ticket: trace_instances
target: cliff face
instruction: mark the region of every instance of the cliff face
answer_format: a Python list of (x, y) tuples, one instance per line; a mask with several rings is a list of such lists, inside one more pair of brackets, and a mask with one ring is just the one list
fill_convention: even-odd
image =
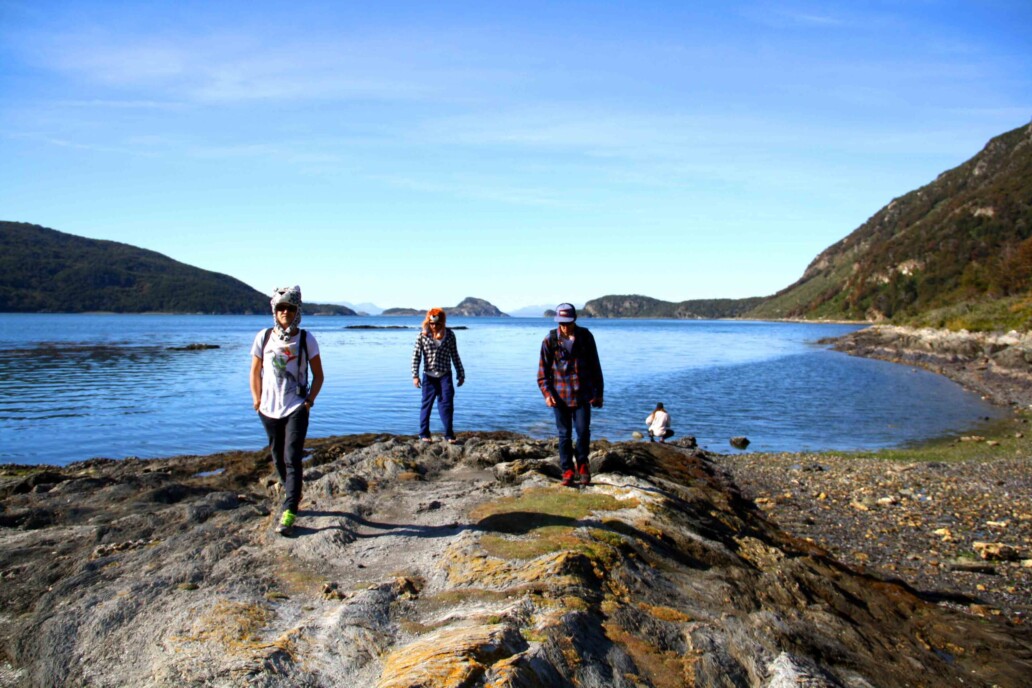
[(1032, 668), (1032, 643), (1026, 631), (935, 606), (902, 585), (860, 575), (809, 543), (792, 539), (767, 521), (705, 454), (664, 445), (598, 443), (591, 459), (595, 482), (583, 490), (558, 487), (555, 444), (513, 436), (481, 435), (456, 446), (379, 435), (314, 441), (297, 535), (289, 539), (273, 535), (266, 459), (259, 453), (155, 461), (89, 462), (62, 469), (7, 471), (0, 481), (0, 609), (0, 675), (5, 685), (421, 686), (783, 686), (1022, 685)]
[(825, 250), (812, 261), (799, 281), (770, 298), (749, 314), (758, 317), (822, 317), (863, 319), (904, 318), (961, 303), (974, 303), (1027, 294), (1032, 285), (1032, 125), (1027, 125), (994, 138), (972, 160), (942, 174), (931, 183), (892, 201), (847, 237)]

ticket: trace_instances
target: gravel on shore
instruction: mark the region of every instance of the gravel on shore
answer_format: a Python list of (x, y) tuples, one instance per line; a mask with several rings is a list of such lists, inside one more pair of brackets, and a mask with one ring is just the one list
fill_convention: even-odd
[[(792, 535), (817, 543), (836, 558), (862, 571), (905, 582), (929, 600), (984, 616), (1002, 617), (1014, 624), (1028, 624), (1032, 607), (1032, 455), (1023, 447), (993, 444), (1001, 453), (995, 458), (967, 458), (956, 460), (898, 460), (842, 454), (748, 454), (715, 456), (716, 463), (727, 469), (746, 497), (754, 500), (767, 516)], [(987, 444), (995, 440), (972, 439)]]

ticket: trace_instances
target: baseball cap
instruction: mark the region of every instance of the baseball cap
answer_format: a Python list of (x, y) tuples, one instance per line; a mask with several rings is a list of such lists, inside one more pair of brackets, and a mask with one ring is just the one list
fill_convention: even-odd
[(555, 308), (556, 314), (553, 320), (558, 323), (568, 323), (576, 321), (577, 317), (577, 313), (575, 307), (569, 303), (561, 303)]

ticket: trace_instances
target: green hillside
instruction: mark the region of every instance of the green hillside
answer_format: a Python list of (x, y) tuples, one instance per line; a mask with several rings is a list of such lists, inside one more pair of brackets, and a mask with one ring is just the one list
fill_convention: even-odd
[(739, 317), (762, 302), (763, 298), (690, 300), (679, 302), (670, 302), (639, 295), (609, 295), (589, 300), (581, 311), (584, 316), (604, 318), (665, 318), (688, 319), (711, 319)]
[(1029, 329), (1032, 320), (1032, 125), (1026, 125), (992, 139), (973, 159), (940, 175), (936, 180), (889, 203), (849, 236), (825, 250), (811, 263), (800, 280), (760, 304), (747, 315), (760, 318), (823, 318), (891, 321), (932, 326)]
[[(232, 277), (183, 264), (158, 253), (116, 242), (89, 239), (26, 223), (0, 221), (0, 312), (110, 312), (133, 313), (145, 312), (239, 314), (268, 313), (269, 297)], [(340, 314), (355, 314), (346, 307), (309, 304), (305, 311)]]

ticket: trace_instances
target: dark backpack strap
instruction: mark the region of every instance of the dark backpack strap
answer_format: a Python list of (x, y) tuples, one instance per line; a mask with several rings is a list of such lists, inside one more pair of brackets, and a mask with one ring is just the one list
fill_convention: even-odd
[(546, 339), (547, 343), (546, 352), (546, 362), (549, 366), (553, 365), (557, 358), (558, 348), (558, 335), (556, 329), (550, 330)]
[(262, 362), (262, 373), (264, 366), (264, 358), (265, 350), (272, 334), (273, 328), (267, 328), (263, 336), (260, 358)]

